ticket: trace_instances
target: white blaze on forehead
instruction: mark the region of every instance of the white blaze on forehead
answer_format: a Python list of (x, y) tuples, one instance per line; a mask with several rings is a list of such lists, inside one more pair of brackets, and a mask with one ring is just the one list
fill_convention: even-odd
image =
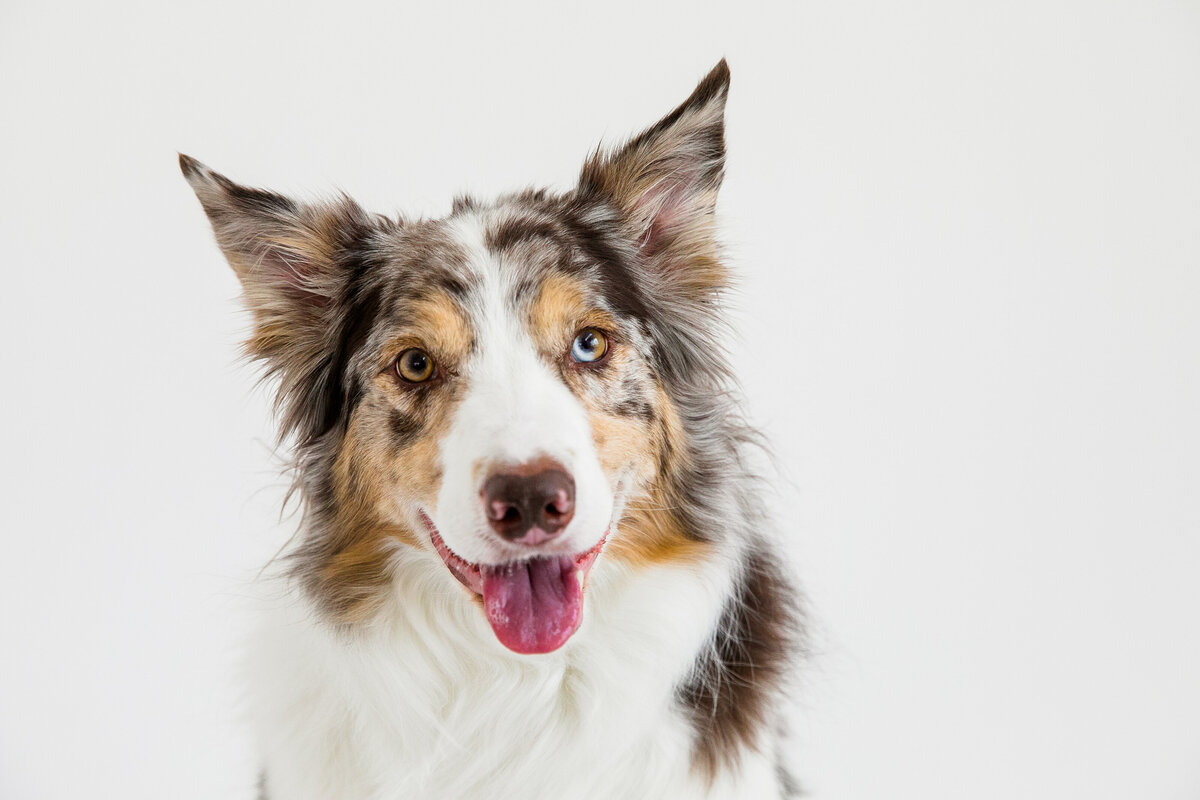
[(573, 477), (576, 485), (575, 516), (553, 546), (574, 554), (590, 549), (603, 536), (612, 515), (613, 495), (595, 452), (589, 421), (583, 405), (536, 349), (522, 313), (511, 301), (518, 276), (512, 265), (505, 265), (485, 246), (483, 221), (478, 214), (454, 220), (452, 231), (467, 253), (478, 282), (469, 311), (475, 336), (475, 351), (457, 379), (463, 382), (464, 394), (440, 448), (442, 482), (433, 519), (447, 545), (461, 557), (476, 563), (499, 563), (519, 556), (525, 548), (502, 541), (488, 526), (480, 496), (483, 481), (496, 469), (547, 457), (560, 462)]

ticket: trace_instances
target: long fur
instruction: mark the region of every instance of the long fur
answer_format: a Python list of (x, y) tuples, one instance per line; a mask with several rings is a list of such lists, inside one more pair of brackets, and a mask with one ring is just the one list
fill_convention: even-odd
[[(286, 588), (268, 596), (262, 627), (251, 643), (247, 684), (264, 766), (263, 794), (273, 800), (514, 797), (763, 798), (787, 796), (793, 785), (778, 760), (780, 706), (796, 653), (799, 629), (796, 593), (765, 533), (770, 527), (748, 457), (757, 435), (744, 422), (723, 341), (721, 299), (729, 281), (715, 233), (715, 203), (724, 168), (723, 112), (730, 74), (723, 60), (680, 107), (618, 149), (589, 158), (576, 188), (563, 194), (532, 190), (485, 202), (461, 197), (445, 219), (405, 221), (370, 215), (348, 198), (312, 205), (234, 183), (185, 155), (179, 160), (243, 286), (256, 323), (247, 349), (277, 381), (282, 435), (294, 450), (297, 487), (305, 506), (302, 536), (287, 556)], [(551, 456), (573, 473), (579, 506), (562, 539), (581, 553), (608, 534), (586, 582), (583, 624), (564, 646), (538, 655), (516, 654), (497, 641), (477, 599), (452, 576), (430, 540), (430, 529), (465, 562), (491, 564), (522, 556), (490, 533), (477, 507), (477, 472), (496, 464)], [(606, 329), (613, 343), (609, 361), (586, 369), (561, 355), (578, 329)], [(437, 357), (437, 380), (409, 385), (388, 370), (397, 353), (415, 342)]]

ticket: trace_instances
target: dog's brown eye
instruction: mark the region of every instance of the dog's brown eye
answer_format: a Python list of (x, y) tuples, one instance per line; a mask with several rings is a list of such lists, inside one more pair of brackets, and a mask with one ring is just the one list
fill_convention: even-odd
[(571, 350), (571, 356), (576, 362), (585, 363), (595, 362), (602, 358), (607, 351), (608, 343), (604, 334), (593, 328), (589, 328), (580, 332), (574, 340)]
[(432, 358), (423, 350), (416, 348), (410, 348), (399, 355), (395, 362), (395, 369), (397, 374), (402, 380), (412, 383), (421, 383), (431, 378), (434, 372), (434, 363)]

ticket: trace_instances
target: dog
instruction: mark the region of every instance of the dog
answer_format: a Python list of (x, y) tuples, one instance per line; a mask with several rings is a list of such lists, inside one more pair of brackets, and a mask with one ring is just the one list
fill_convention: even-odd
[(779, 760), (784, 702), (801, 635), (796, 589), (772, 544), (753, 458), (758, 436), (741, 416), (730, 361), (723, 347), (722, 299), (730, 281), (716, 233), (715, 208), (725, 164), (724, 111), (731, 73), (723, 59), (680, 106), (621, 146), (592, 153), (570, 191), (527, 190), (487, 202), (460, 196), (445, 218), (404, 220), (369, 214), (347, 196), (318, 204), (239, 185), (182, 153), (179, 162), (242, 286), (254, 325), (245, 349), (276, 385), (281, 441), (288, 444), (304, 512), (300, 530), (283, 557), (287, 589), (271, 598), (250, 644), (247, 700), (261, 752), (261, 797), (273, 800), (393, 800), (397, 798), (774, 798), (792, 796), (792, 782)]

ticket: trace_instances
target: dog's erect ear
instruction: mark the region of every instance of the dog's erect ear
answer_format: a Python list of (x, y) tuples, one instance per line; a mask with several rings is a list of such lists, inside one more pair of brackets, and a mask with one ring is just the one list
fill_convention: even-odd
[(218, 243), (243, 285), (252, 309), (257, 313), (263, 300), (268, 305), (281, 299), (321, 306), (335, 299), (340, 286), (339, 257), (370, 222), (368, 215), (348, 197), (329, 205), (302, 204), (276, 193), (239, 185), (191, 157), (180, 154), (179, 161), (182, 172), (195, 192), (210, 220)]
[(329, 429), (340, 408), (342, 390), (338, 348), (342, 337), (342, 307), (348, 303), (352, 277), (361, 264), (363, 245), (373, 228), (372, 218), (348, 197), (329, 204), (302, 204), (276, 193), (240, 186), (188, 156), (179, 154), (180, 168), (198, 197), (212, 225), (217, 242), (242, 283), (245, 299), (254, 316), (255, 330), (246, 347), (249, 354), (265, 361), (268, 374), (281, 379), (278, 401), (284, 434), (296, 432), (306, 439)]
[(724, 109), (731, 75), (724, 59), (718, 63), (683, 104), (609, 156), (598, 153), (585, 164), (581, 177), (581, 191), (604, 195), (619, 207), (644, 256), (668, 270), (714, 262), (713, 219), (717, 194), (722, 181), (725, 152), (724, 133)]

